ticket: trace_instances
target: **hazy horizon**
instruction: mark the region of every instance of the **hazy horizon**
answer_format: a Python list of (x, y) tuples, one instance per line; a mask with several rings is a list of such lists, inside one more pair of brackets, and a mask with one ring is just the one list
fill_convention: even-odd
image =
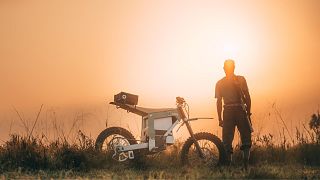
[[(85, 1), (81, 0), (63, 1), (42, 1), (38, 0), (24, 1), (13, 1), (5, 0), (0, 2), (0, 63), (0, 100), (0, 140), (6, 139), (11, 128), (11, 132), (22, 133), (23, 129), (13, 107), (23, 114), (32, 123), (41, 105), (45, 104), (40, 118), (40, 122), (50, 124), (52, 119), (48, 114), (55, 111), (60, 121), (69, 129), (77, 113), (88, 113), (81, 127), (95, 137), (104, 127), (108, 115), (111, 123), (126, 127), (128, 123), (134, 132), (138, 130), (139, 117), (126, 114), (106, 105), (117, 92), (124, 91), (139, 95), (139, 105), (147, 107), (175, 107), (175, 96), (183, 96), (190, 104), (193, 116), (208, 116), (217, 118), (214, 95), (214, 84), (225, 75), (222, 68), (224, 59), (233, 58), (236, 62), (236, 73), (246, 77), (253, 100), (253, 125), (259, 129), (261, 125), (265, 132), (278, 132), (282, 125), (278, 121), (272, 105), (276, 104), (287, 124), (293, 128), (304, 122), (319, 109), (320, 99), (320, 1), (315, 0), (303, 1), (178, 1)], [(217, 121), (204, 121), (194, 123), (195, 129), (203, 129), (214, 132), (219, 130)], [(45, 126), (38, 125), (39, 132)]]

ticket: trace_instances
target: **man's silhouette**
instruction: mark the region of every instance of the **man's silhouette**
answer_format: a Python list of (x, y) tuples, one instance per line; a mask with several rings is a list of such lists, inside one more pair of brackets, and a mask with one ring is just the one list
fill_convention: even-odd
[[(243, 151), (244, 165), (247, 169), (250, 153), (251, 143), (251, 132), (250, 125), (247, 118), (247, 114), (250, 116), (251, 114), (251, 100), (249, 92), (245, 78), (242, 76), (238, 76), (234, 74), (235, 64), (233, 60), (226, 60), (224, 63), (224, 69), (226, 76), (217, 82), (215, 90), (215, 96), (217, 99), (217, 113), (218, 111), (219, 124), (222, 128), (222, 138), (223, 142), (227, 155), (227, 162), (229, 166), (232, 161), (232, 152), (233, 154), (232, 142), (234, 137), (235, 127), (239, 130), (241, 138), (241, 150)], [(245, 97), (243, 100), (247, 107), (247, 113), (243, 109), (241, 96), (239, 90), (241, 89)], [(224, 109), (222, 118), (222, 99), (224, 104), (223, 109)]]

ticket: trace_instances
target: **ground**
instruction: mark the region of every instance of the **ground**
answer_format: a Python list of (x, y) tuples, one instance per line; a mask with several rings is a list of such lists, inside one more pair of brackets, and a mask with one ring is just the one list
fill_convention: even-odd
[(213, 169), (201, 167), (197, 167), (171, 168), (162, 168), (154, 169), (150, 166), (147, 170), (125, 169), (118, 169), (110, 170), (106, 169), (100, 170), (91, 170), (86, 172), (82, 171), (43, 171), (41, 170), (32, 172), (30, 171), (23, 171), (19, 170), (10, 172), (5, 172), (1, 175), (1, 179), (14, 178), (24, 179), (29, 178), (72, 178), (81, 179), (85, 178), (122, 179), (205, 179), (228, 178), (226, 179), (235, 178), (239, 179), (248, 178), (256, 178), (271, 179), (275, 178), (288, 179), (320, 179), (320, 167), (315, 167), (296, 165), (274, 164), (272, 165), (264, 164), (253, 166), (247, 171), (242, 170), (242, 168), (238, 166), (233, 166), (228, 168), (222, 167)]

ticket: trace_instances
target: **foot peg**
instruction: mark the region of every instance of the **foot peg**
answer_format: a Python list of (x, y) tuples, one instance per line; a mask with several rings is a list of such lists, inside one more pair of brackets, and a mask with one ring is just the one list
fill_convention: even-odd
[(134, 159), (134, 155), (133, 151), (128, 151), (129, 159)]

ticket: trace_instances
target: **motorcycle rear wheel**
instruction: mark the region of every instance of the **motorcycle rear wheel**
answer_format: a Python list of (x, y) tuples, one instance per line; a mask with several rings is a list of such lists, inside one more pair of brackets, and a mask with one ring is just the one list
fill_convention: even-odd
[[(132, 134), (127, 130), (123, 128), (119, 127), (111, 127), (102, 131), (98, 136), (96, 140), (95, 145), (96, 150), (103, 151), (114, 160), (118, 162), (124, 162), (129, 160), (129, 152), (125, 152), (117, 153), (115, 149), (116, 146), (125, 146), (135, 144), (137, 144), (137, 142)], [(137, 158), (138, 153), (134, 153), (135, 159)]]

